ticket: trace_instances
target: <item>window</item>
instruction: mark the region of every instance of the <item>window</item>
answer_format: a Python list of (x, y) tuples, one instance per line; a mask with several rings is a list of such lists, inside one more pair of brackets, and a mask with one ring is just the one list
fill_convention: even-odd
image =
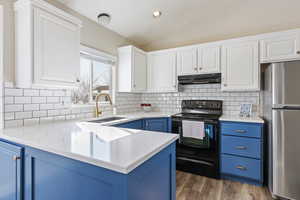
[[(113, 58), (109, 58), (108, 56), (98, 55), (103, 53), (98, 52), (95, 54), (96, 50), (92, 50), (92, 54), (85, 51), (81, 51), (80, 64), (80, 81), (78, 89), (74, 90), (73, 99), (73, 103), (82, 103), (84, 104), (95, 101), (95, 97), (100, 93), (108, 93), (112, 97), (114, 96), (113, 92), (114, 62)], [(99, 100), (102, 103), (107, 103), (109, 99), (105, 98)], [(88, 48), (90, 51), (92, 49)]]

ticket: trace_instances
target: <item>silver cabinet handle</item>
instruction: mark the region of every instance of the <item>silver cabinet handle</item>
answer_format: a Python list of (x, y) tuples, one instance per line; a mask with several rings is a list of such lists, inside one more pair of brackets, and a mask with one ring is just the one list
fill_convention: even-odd
[(197, 71), (198, 71), (198, 67), (195, 67), (194, 70)]
[(14, 161), (19, 160), (22, 158), (18, 156), (13, 156), (13, 160), (16, 160)]
[(223, 84), (224, 87), (227, 87), (227, 84)]
[(300, 54), (300, 51), (295, 52), (298, 54)]
[(136, 88), (136, 84), (134, 84), (133, 87)]
[(80, 81), (80, 79), (78, 78), (76, 78), (76, 82), (79, 83)]
[(239, 129), (238, 130), (234, 130), (234, 132), (239, 133), (246, 133), (248, 131)]
[(204, 68), (200, 67), (199, 70), (202, 70)]
[(235, 167), (238, 169), (244, 171), (248, 170), (247, 169), (246, 167), (239, 165)]
[(248, 148), (245, 146), (236, 146), (235, 149), (240, 150), (246, 150)]

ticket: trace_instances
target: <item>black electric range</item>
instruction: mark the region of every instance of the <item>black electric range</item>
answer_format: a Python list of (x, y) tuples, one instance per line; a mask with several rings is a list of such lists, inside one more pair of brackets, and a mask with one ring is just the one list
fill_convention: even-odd
[[(177, 154), (176, 152), (177, 169), (188, 172), (214, 178), (220, 178), (219, 169), (219, 139), (220, 127), (219, 118), (222, 114), (222, 101), (216, 100), (183, 100), (181, 105), (182, 109), (182, 112), (178, 114), (172, 116), (172, 132), (181, 135), (177, 143)], [(189, 121), (195, 121), (204, 122), (204, 127), (205, 137), (201, 140), (199, 139), (184, 137), (182, 124), (184, 120)]]

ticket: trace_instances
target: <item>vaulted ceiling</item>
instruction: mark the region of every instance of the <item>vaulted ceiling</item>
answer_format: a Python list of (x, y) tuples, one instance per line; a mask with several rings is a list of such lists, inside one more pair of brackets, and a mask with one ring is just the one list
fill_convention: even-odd
[[(97, 15), (102, 12), (109, 13), (112, 17), (112, 21), (107, 27), (134, 42), (138, 45), (146, 50), (153, 50), (180, 46), (189, 44), (219, 40), (236, 37), (300, 27), (300, 0), (58, 0), (74, 10), (91, 19), (97, 21)], [(162, 16), (156, 19), (151, 16), (154, 10), (161, 10)]]

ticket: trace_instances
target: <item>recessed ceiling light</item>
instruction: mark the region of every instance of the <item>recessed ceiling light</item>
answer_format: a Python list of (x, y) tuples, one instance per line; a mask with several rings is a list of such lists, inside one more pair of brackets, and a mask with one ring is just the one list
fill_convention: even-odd
[(153, 13), (153, 17), (156, 18), (160, 17), (162, 13), (160, 12), (162, 11), (154, 11)]

